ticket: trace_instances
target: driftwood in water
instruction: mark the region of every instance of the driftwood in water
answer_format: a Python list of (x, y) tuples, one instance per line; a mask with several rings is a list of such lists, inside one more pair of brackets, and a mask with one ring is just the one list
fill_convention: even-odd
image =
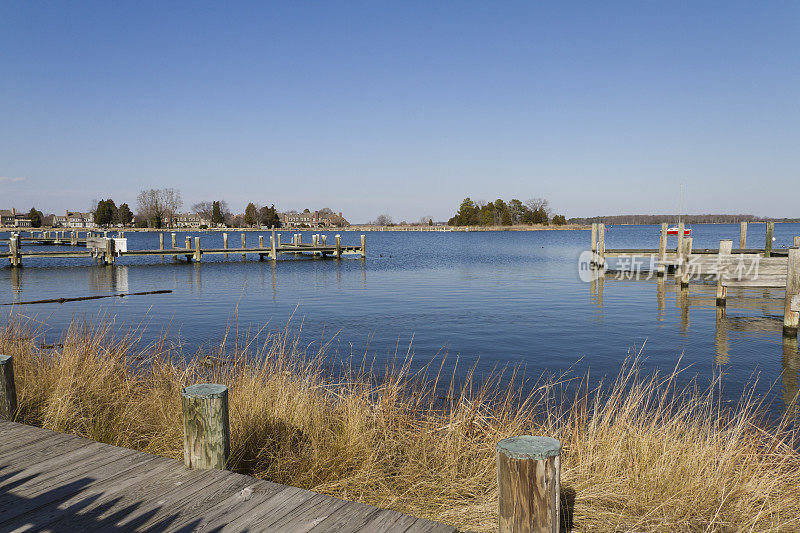
[(172, 290), (157, 290), (155, 291), (151, 291), (132, 293), (125, 293), (106, 295), (101, 295), (67, 298), (60, 298), (39, 300), (8, 303), (0, 304), (3, 306), (40, 304), (51, 303), (57, 303), (61, 304), (66, 302), (92, 300), (106, 298), (147, 295), (164, 294), (172, 293)]

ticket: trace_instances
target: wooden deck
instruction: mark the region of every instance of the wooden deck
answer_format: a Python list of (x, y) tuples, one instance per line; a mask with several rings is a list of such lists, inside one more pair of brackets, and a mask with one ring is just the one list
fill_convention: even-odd
[(145, 531), (150, 532), (189, 531), (352, 532), (443, 533), (457, 531), (449, 526), (358, 503), (345, 501), (223, 470), (191, 470), (178, 461), (96, 442), (65, 434), (0, 420), (0, 531), (87, 531), (98, 532)]

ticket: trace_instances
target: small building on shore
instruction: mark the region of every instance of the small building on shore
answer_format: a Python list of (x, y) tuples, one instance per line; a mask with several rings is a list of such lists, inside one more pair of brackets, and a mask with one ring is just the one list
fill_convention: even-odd
[(350, 225), (348, 221), (343, 217), (341, 211), (337, 214), (329, 211), (313, 211), (306, 210), (301, 213), (283, 213), (281, 217), (282, 221), (284, 227), (308, 227), (312, 228), (333, 227), (344, 227)]
[(13, 207), (9, 210), (0, 210), (0, 226), (5, 227), (9, 227), (28, 228), (32, 227), (32, 222), (27, 214), (17, 212)]
[(66, 211), (64, 216), (54, 216), (54, 223), (61, 227), (76, 229), (91, 228), (95, 227), (93, 213), (74, 212)]
[(187, 213), (185, 214), (177, 214), (172, 217), (172, 227), (179, 228), (191, 228), (198, 229), (202, 227), (211, 227), (211, 221), (196, 213)]

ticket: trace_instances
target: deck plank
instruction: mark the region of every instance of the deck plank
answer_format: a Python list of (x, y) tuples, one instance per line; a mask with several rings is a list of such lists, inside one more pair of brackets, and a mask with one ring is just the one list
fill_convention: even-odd
[(347, 501), (222, 470), (190, 470), (179, 461), (16, 423), (0, 421), (0, 530), (73, 531), (181, 531), (272, 531), (328, 533), (369, 532), (456, 532), (452, 527), (359, 503)]

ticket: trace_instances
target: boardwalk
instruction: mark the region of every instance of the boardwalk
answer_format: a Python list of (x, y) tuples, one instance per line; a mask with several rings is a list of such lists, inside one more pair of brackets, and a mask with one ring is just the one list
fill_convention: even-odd
[(222, 470), (190, 470), (182, 462), (33, 427), (0, 420), (0, 531), (89, 531), (96, 532), (145, 531), (150, 532), (181, 531), (361, 532), (455, 532), (452, 527), (357, 503), (344, 501), (297, 488), (285, 486)]

